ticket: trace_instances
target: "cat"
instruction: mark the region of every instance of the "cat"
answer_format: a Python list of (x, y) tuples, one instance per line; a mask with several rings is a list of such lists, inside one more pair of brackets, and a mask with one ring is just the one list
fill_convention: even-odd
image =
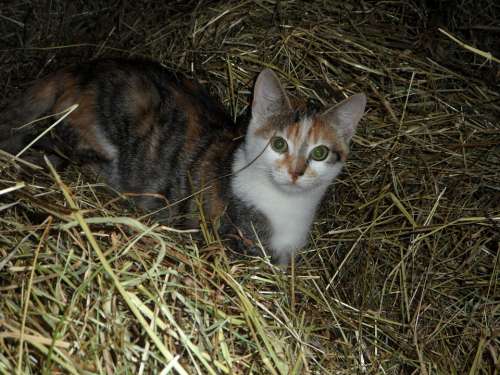
[(18, 153), (38, 131), (37, 123), (23, 126), (43, 115), (62, 112), (75, 103), (79, 106), (38, 143), (46, 153), (56, 148), (79, 164), (88, 166), (119, 191), (135, 193), (138, 206), (149, 211), (157, 210), (157, 220), (182, 226), (197, 227), (200, 208), (230, 248), (254, 255), (262, 255), (262, 249), (278, 264), (286, 266), (299, 249), (306, 245), (309, 231), (317, 209), (328, 187), (341, 171), (349, 152), (350, 141), (365, 110), (366, 98), (365, 94), (356, 94), (338, 104), (321, 111), (290, 100), (275, 73), (265, 68), (256, 79), (248, 123), (237, 127), (224, 110), (199, 83), (172, 72), (153, 61), (117, 59), (101, 59), (63, 69), (39, 81), (0, 113), (0, 148), (14, 154)]

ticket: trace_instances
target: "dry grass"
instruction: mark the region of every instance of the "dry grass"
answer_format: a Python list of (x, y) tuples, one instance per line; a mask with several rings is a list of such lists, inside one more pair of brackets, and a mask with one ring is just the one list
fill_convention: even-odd
[(254, 77), (265, 66), (275, 69), (291, 91), (321, 102), (333, 102), (360, 90), (369, 94), (368, 112), (354, 141), (352, 156), (345, 171), (327, 197), (297, 269), (285, 275), (261, 259), (230, 260), (216, 242), (194, 243), (188, 234), (158, 225), (123, 205), (124, 198), (81, 175), (76, 167), (59, 173), (38, 169), (0, 153), (0, 373), (53, 373), (306, 374), (500, 374), (500, 115), (499, 64), (468, 50), (437, 30), (440, 26), (465, 43), (499, 58), (499, 6), (492, 0), (443, 2), (432, 12), (420, 2), (290, 1), (122, 2), (9, 1), (0, 8), (0, 91), (6, 101), (36, 78), (63, 65), (101, 56), (147, 56), (205, 81), (236, 119), (246, 111)]

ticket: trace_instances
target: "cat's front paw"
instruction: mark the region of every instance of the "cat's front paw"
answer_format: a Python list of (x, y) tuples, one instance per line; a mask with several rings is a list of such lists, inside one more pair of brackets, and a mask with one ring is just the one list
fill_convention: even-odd
[(252, 256), (259, 256), (261, 257), (266, 255), (262, 248), (259, 244), (252, 240), (242, 236), (238, 234), (231, 234), (226, 236), (226, 238), (224, 241), (224, 245), (231, 250), (237, 254)]
[(289, 267), (291, 263), (292, 255), (291, 253), (283, 253), (279, 254), (273, 254), (272, 259), (273, 264), (277, 265), (279, 267), (284, 270), (288, 268)]

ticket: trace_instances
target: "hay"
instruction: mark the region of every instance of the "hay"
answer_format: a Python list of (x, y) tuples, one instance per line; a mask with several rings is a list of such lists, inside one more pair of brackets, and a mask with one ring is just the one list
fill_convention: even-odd
[(205, 243), (191, 241), (190, 234), (160, 225), (123, 204), (126, 198), (83, 176), (74, 166), (58, 174), (0, 153), (0, 373), (89, 373), (272, 374), (433, 373), (482, 374), (499, 373), (500, 321), (499, 259), (500, 241), (500, 101), (497, 65), (438, 31), (438, 27), (470, 46), (498, 58), (498, 5), (493, 1), (463, 1), (433, 9), (410, 2), (301, 1), (279, 2), (264, 0), (241, 2), (227, 0), (206, 2), (90, 1), (80, 5), (62, 1), (11, 1), (2, 6), (0, 17), (1, 96), (6, 100), (19, 92), (31, 81), (59, 67), (101, 56), (142, 56), (154, 58), (170, 68), (183, 71), (206, 83), (236, 120), (246, 112), (254, 76), (265, 66), (277, 70), (291, 92), (326, 104), (364, 90), (369, 96), (368, 112), (354, 141), (350, 162), (325, 201), (297, 268), (285, 275), (261, 259), (231, 260), (208, 232)]

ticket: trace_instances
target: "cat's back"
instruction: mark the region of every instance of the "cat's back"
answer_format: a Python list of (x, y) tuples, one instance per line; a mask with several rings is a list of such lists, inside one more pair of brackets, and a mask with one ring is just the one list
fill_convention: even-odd
[(96, 121), (114, 118), (114, 123), (121, 125), (125, 122), (131, 122), (136, 131), (140, 135), (151, 130), (151, 125), (163, 126), (172, 123), (180, 124), (184, 122), (189, 126), (214, 128), (212, 130), (233, 128), (232, 123), (219, 103), (209, 95), (206, 89), (196, 81), (186, 77), (182, 74), (173, 72), (156, 62), (142, 59), (101, 59), (63, 69), (48, 78), (48, 85), (43, 91), (49, 95), (57, 90), (54, 111), (60, 111), (76, 103), (83, 109), (77, 112), (89, 114), (94, 111), (96, 115)]
[(165, 143), (180, 141), (189, 148), (195, 149), (196, 143), (202, 143), (205, 138), (238, 136), (239, 132), (218, 101), (211, 97), (202, 85), (180, 73), (173, 72), (156, 62), (143, 59), (100, 59), (64, 68), (37, 82), (16, 101), (12, 103), (0, 115), (1, 128), (6, 128), (6, 134), (19, 126), (48, 114), (60, 114), (76, 104), (77, 107), (56, 130), (63, 142), (72, 150), (91, 151), (103, 159), (112, 159), (118, 154), (124, 156), (147, 144), (153, 153), (161, 151), (152, 149), (154, 144), (165, 146)]
[(59, 113), (77, 103), (78, 107), (68, 118), (69, 122), (74, 122), (76, 127), (88, 128), (112, 118), (116, 124), (122, 125), (122, 121), (136, 121), (139, 133), (147, 132), (152, 123), (161, 124), (178, 118), (187, 118), (200, 121), (190, 121), (190, 124), (197, 124), (216, 129), (234, 129), (233, 124), (218, 101), (208, 94), (207, 90), (196, 81), (188, 78), (180, 73), (173, 72), (154, 61), (143, 59), (108, 58), (95, 60), (70, 66), (59, 70), (39, 80), (15, 100), (4, 103), (0, 111), (1, 129), (5, 128), (8, 133), (15, 128), (45, 115)]

